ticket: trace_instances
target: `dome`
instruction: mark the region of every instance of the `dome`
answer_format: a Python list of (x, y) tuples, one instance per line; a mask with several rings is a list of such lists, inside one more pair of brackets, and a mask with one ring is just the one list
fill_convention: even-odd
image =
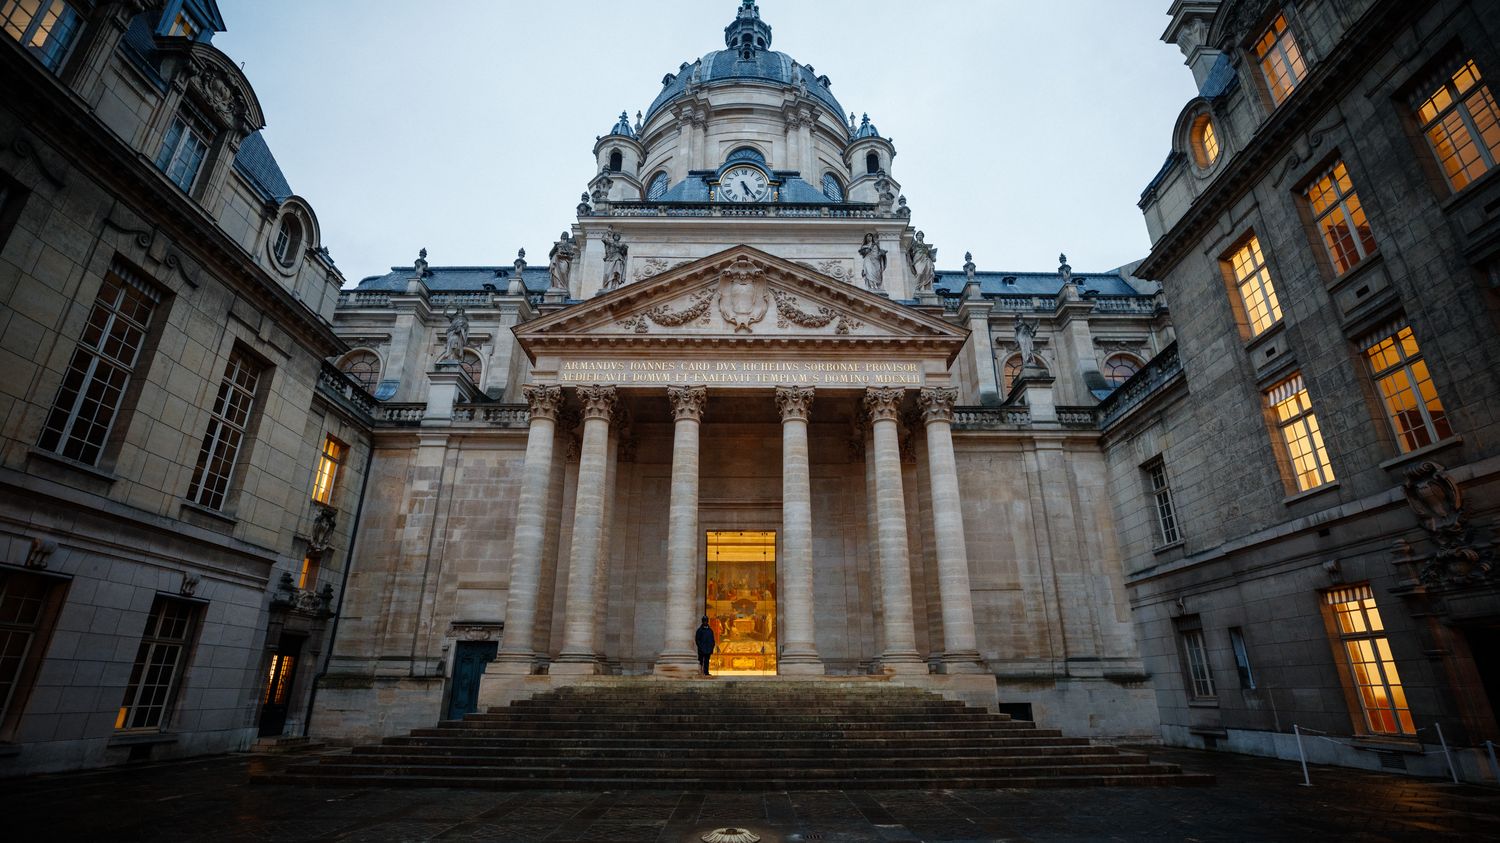
[(826, 76), (818, 76), (811, 67), (799, 64), (787, 54), (767, 49), (771, 42), (771, 27), (760, 20), (758, 7), (750, 0), (743, 0), (735, 21), (725, 28), (726, 49), (709, 52), (696, 62), (682, 64), (677, 73), (663, 77), (663, 88), (647, 111), (645, 119), (649, 121), (661, 108), (684, 94), (689, 83), (708, 86), (739, 81), (751, 81), (805, 87), (809, 95), (830, 107), (842, 123), (844, 110), (829, 89), (830, 82)]

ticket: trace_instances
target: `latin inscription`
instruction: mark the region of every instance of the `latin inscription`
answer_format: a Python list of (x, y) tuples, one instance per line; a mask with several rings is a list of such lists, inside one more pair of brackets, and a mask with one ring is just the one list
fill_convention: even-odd
[(559, 365), (559, 381), (563, 383), (594, 383), (624, 385), (678, 384), (791, 385), (899, 385), (920, 386), (924, 383), (921, 365), (915, 362), (901, 361), (697, 360), (618, 359), (614, 360), (566, 360)]

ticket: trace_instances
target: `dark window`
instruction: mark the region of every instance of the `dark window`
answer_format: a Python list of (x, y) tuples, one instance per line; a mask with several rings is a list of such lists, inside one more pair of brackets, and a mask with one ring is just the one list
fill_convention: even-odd
[(179, 115), (173, 121), (164, 140), (156, 161), (156, 166), (184, 191), (191, 193), (193, 186), (209, 147), (209, 134), (197, 121)]
[(1228, 630), (1241, 689), (1255, 689), (1256, 685), (1248, 656), (1247, 648), (1241, 628), (1233, 627)]
[(647, 200), (658, 200), (665, 195), (669, 188), (669, 179), (666, 173), (662, 172), (656, 174), (652, 179), (649, 185), (647, 195)]
[(867, 173), (872, 174), (877, 174), (880, 170), (880, 160), (878, 154), (874, 152), (870, 152), (867, 156), (866, 161)]
[(619, 150), (614, 150), (610, 152), (608, 169), (613, 172), (617, 172), (621, 170), (623, 166), (623, 156)]
[(162, 728), (169, 720), (169, 710), (180, 685), (195, 624), (196, 604), (158, 594), (152, 607), (114, 728), (121, 730)]
[(844, 191), (839, 179), (830, 173), (824, 175), (822, 179), (822, 189), (825, 196), (832, 202), (840, 202), (844, 201)]
[(257, 388), (262, 368), (240, 351), (231, 354), (221, 381), (187, 495), (189, 501), (215, 509), (223, 509), (240, 449), (249, 428), (254, 408)]
[(0, 571), (0, 722), (9, 726), (18, 719), (26, 694), (38, 668), (60, 604), (63, 590), (61, 580), (17, 571)]

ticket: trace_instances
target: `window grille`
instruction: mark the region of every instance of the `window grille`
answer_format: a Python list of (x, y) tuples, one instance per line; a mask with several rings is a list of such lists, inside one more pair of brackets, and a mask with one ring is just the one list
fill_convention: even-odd
[(1402, 452), (1407, 452), (1453, 436), (1453, 431), (1411, 328), (1403, 325), (1376, 340), (1368, 342), (1365, 353), (1385, 411)]
[(190, 194), (208, 150), (208, 133), (195, 121), (180, 115), (174, 119), (168, 131), (156, 161), (156, 166), (184, 191)]
[(1230, 258), (1229, 263), (1243, 306), (1251, 336), (1259, 336), (1283, 318), (1278, 296), (1257, 237), (1252, 235)]
[(1116, 354), (1110, 356), (1105, 360), (1103, 374), (1107, 385), (1113, 388), (1122, 384), (1139, 371), (1141, 362), (1129, 354)]
[(1286, 23), (1285, 15), (1279, 15), (1254, 44), (1254, 52), (1274, 104), (1282, 103), (1306, 74), (1304, 59), (1295, 38)]
[(373, 394), (377, 387), (379, 381), (381, 369), (380, 359), (375, 353), (366, 351), (352, 354), (346, 357), (340, 364), (339, 368), (357, 382), (367, 391)]
[(1450, 188), (1456, 192), (1493, 167), (1500, 156), (1500, 110), (1473, 60), (1467, 60), (1457, 70), (1446, 76), (1416, 108), (1421, 129), (1436, 157)]
[(1315, 222), (1336, 272), (1341, 274), (1352, 268), (1376, 249), (1376, 244), (1361, 203), (1353, 187), (1344, 162), (1339, 161), (1307, 187), (1306, 194), (1315, 218)]
[(1299, 491), (1305, 491), (1333, 482), (1336, 478), (1330, 463), (1318, 420), (1312, 409), (1310, 399), (1303, 377), (1298, 373), (1270, 389), (1266, 395), (1291, 463), (1294, 479)]
[(166, 725), (170, 706), (180, 684), (186, 653), (194, 625), (195, 606), (188, 602), (158, 595), (152, 607), (115, 725), (116, 730), (159, 728)]
[(1191, 695), (1193, 699), (1212, 699), (1216, 697), (1216, 691), (1207, 654), (1204, 636), (1202, 629), (1187, 629), (1180, 633), (1184, 651), (1186, 655)]
[(839, 180), (833, 174), (829, 173), (822, 176), (822, 190), (826, 198), (833, 202), (843, 202), (845, 197), (843, 187)]
[(83, 17), (72, 5), (62, 0), (0, 0), (0, 25), (8, 35), (21, 44), (54, 73), (61, 68), (83, 26)]
[(667, 192), (669, 188), (669, 178), (667, 174), (663, 172), (655, 175), (652, 179), (648, 188), (647, 199), (653, 201), (661, 199)]
[(331, 504), (338, 473), (347, 448), (334, 437), (328, 436), (325, 440), (318, 462), (312, 496), (313, 501), (327, 505)]
[(228, 361), (214, 404), (187, 495), (189, 501), (214, 509), (223, 509), (237, 459), (251, 419), (261, 368), (239, 351), (234, 351)]
[(1361, 709), (1365, 726), (1375, 734), (1414, 735), (1416, 730), (1397, 667), (1394, 661), (1378, 607), (1368, 584), (1325, 591), (1325, 602), (1334, 616), (1337, 636)]
[(1181, 538), (1177, 523), (1172, 495), (1163, 461), (1159, 459), (1145, 467), (1155, 509), (1159, 543), (1163, 546), (1178, 542)]

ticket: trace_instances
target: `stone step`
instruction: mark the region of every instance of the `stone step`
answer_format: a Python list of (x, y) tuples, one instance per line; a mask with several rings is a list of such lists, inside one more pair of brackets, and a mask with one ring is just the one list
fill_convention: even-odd
[(565, 769), (681, 769), (698, 770), (723, 766), (742, 772), (764, 769), (826, 769), (834, 761), (856, 761), (862, 770), (904, 768), (918, 761), (923, 769), (995, 769), (1019, 767), (1092, 766), (1139, 766), (1148, 764), (1144, 755), (1097, 751), (1087, 754), (1009, 754), (1002, 756), (927, 752), (907, 754), (896, 753), (849, 756), (821, 753), (798, 756), (767, 752), (758, 754), (748, 767), (744, 757), (718, 751), (653, 753), (649, 751), (518, 754), (507, 756), (501, 765), (493, 755), (475, 755), (405, 752), (365, 753), (320, 757), (319, 764), (331, 767), (380, 765), (390, 767), (439, 765), (520, 768), (556, 766)]
[(949, 724), (992, 724), (998, 727), (1022, 729), (1027, 727), (1026, 722), (1003, 720), (985, 713), (941, 715), (872, 715), (855, 713), (844, 716), (829, 714), (782, 713), (750, 717), (727, 714), (630, 713), (569, 712), (503, 712), (486, 714), (471, 714), (460, 720), (441, 720), (439, 726), (466, 725), (488, 725), (506, 723), (529, 724), (586, 724), (627, 723), (632, 725), (655, 724), (700, 724), (706, 727), (736, 728), (741, 725), (761, 724), (781, 728), (790, 728), (805, 724), (816, 725), (830, 723), (853, 726), (920, 723), (935, 727), (943, 727)]
[[(411, 730), (413, 737), (469, 736), (482, 737), (546, 737), (563, 736), (577, 738), (609, 739), (624, 736), (651, 740), (688, 739), (704, 742), (719, 740), (730, 734), (729, 730), (708, 728), (649, 729), (601, 726), (594, 728), (540, 728), (533, 726), (496, 723), (494, 727), (481, 728), (470, 726)], [(791, 729), (734, 730), (732, 734), (742, 737), (766, 740), (781, 737), (788, 739), (798, 738), (831, 739), (861, 737), (874, 739), (895, 740), (919, 738), (938, 735), (959, 738), (978, 738), (994, 736), (998, 733), (1027, 735), (1052, 738), (1062, 736), (1058, 730), (1032, 729), (1024, 730), (933, 728), (916, 727), (900, 729), (844, 728), (833, 725), (826, 727)]]
[[(562, 778), (526, 777), (470, 779), (467, 775), (391, 776), (380, 772), (369, 774), (312, 775), (290, 769), (278, 772), (260, 774), (251, 779), (255, 783), (327, 788), (406, 787), (502, 790), (543, 789), (564, 789), (596, 791), (665, 789), (703, 791), (746, 791), (745, 780), (681, 780), (658, 782), (629, 777)], [(1214, 776), (1168, 771), (1127, 775), (1086, 774), (985, 777), (848, 779), (830, 781), (768, 778), (754, 782), (754, 791), (782, 791), (842, 789), (923, 790), (1081, 788), (1130, 786), (1141, 787), (1212, 786)]]
[[(755, 751), (797, 751), (810, 753), (851, 752), (869, 752), (899, 750), (948, 752), (965, 749), (1018, 750), (1024, 749), (1079, 750), (1093, 751), (1093, 746), (1087, 739), (1055, 737), (975, 738), (960, 739), (944, 737), (903, 740), (833, 738), (813, 740), (771, 739), (749, 739), (730, 736), (713, 741), (711, 745), (732, 753)], [(588, 739), (570, 738), (479, 738), (464, 736), (421, 737), (402, 736), (387, 738), (380, 744), (355, 747), (354, 752), (378, 752), (390, 747), (420, 747), (461, 750), (476, 748), (504, 749), (514, 752), (548, 746), (558, 752), (590, 748), (611, 749), (630, 749), (646, 747), (662, 751), (689, 751), (705, 746), (704, 741), (680, 740), (645, 741), (619, 738)]]

